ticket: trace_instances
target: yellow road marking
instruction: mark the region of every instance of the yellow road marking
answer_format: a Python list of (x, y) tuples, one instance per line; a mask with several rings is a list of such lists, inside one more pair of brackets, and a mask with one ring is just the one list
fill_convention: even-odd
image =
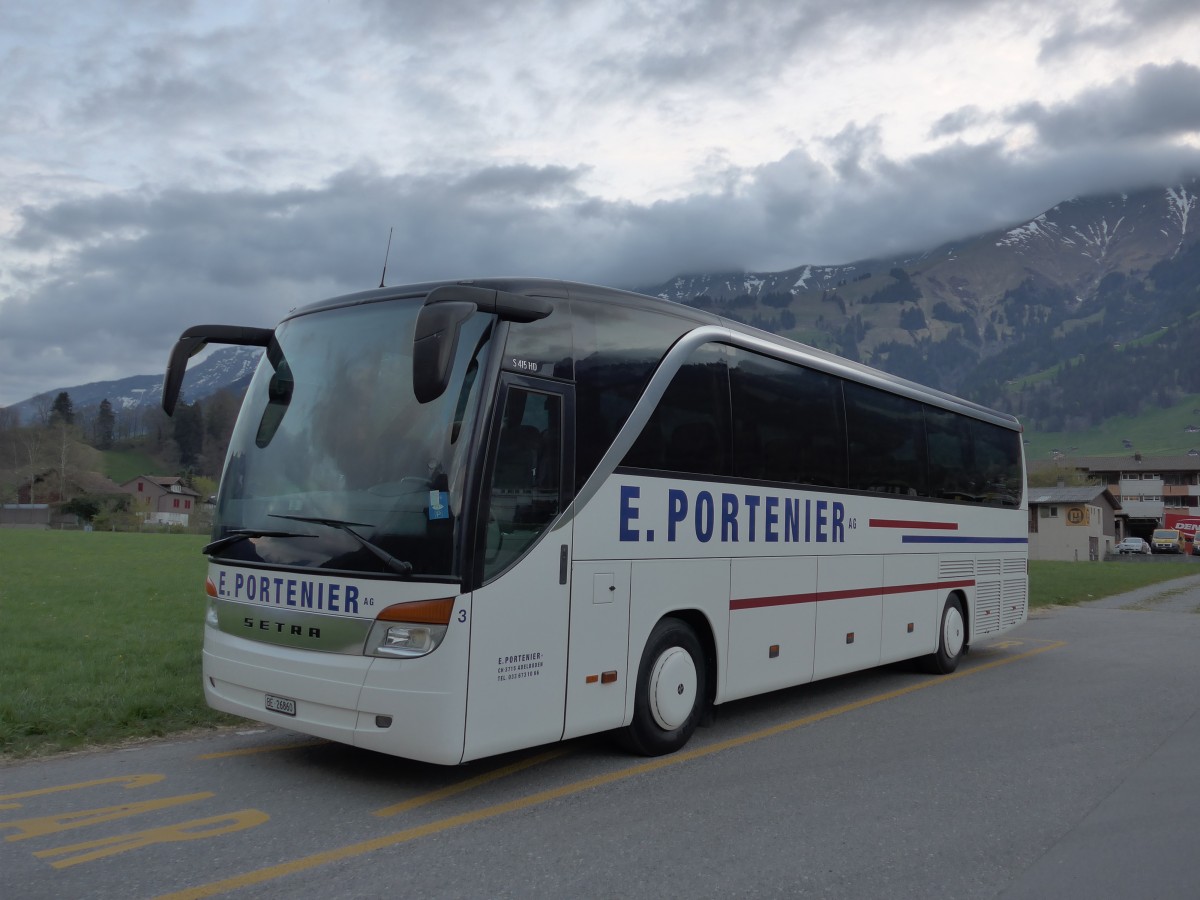
[(77, 854), (50, 864), (60, 869), (152, 845), (209, 838), (256, 826), (267, 821), (270, 817), (260, 810), (249, 809), (146, 830), (128, 834), (123, 834), (35, 852), (34, 856), (41, 858)]
[(566, 747), (531, 757), (463, 781), (378, 810), (373, 815), (380, 817), (389, 817), (432, 802), (450, 797), (498, 779), (551, 760), (567, 753)]
[[(143, 774), (139, 775), (117, 776), (70, 784), (51, 787), (4, 795), (0, 795), (0, 801), (10, 801), (59, 792), (83, 789), (100, 785), (121, 783), (126, 789), (141, 787), (156, 783), (164, 779), (166, 775), (158, 774)], [(21, 804), (0, 802), (0, 809), (15, 809), (20, 808)]]
[(13, 842), (112, 821), (210, 798), (216, 796), (211, 792), (201, 792), (188, 795), (133, 802), (102, 808), (69, 812), (4, 822), (0, 822), (0, 828), (16, 828), (19, 832), (5, 837), (5, 842)]
[(204, 754), (197, 756), (198, 760), (208, 760), (296, 749), (329, 744), (327, 740), (315, 740), (288, 744), (271, 745)]
[(1058, 641), (1020, 654), (999, 659), (946, 676), (932, 677), (912, 685), (709, 745), (650, 760), (630, 767), (415, 827), (217, 881), (161, 896), (158, 900), (199, 900), (376, 851), (555, 800), (741, 746), (794, 730), (817, 722), (903, 696), (926, 688), (1024, 659), (1064, 646), (1066, 641)]

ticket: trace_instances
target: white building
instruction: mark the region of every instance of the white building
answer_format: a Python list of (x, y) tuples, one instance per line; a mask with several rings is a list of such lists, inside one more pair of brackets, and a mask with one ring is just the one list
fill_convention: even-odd
[(1118, 520), (1121, 505), (1107, 488), (1096, 486), (1081, 487), (1029, 488), (1029, 558), (1033, 560), (1051, 560), (1074, 561), (1102, 560), (1105, 553), (1112, 551), (1119, 540), (1118, 534), (1122, 529)]

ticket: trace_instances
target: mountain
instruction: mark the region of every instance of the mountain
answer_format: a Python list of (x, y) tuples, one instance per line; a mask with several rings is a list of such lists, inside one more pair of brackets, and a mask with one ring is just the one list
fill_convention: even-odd
[[(1093, 426), (1111, 416), (1135, 416), (1151, 408), (1165, 408), (1200, 390), (1200, 184), (1200, 176), (1175, 184), (1065, 201), (1027, 221), (902, 257), (861, 260), (847, 265), (801, 265), (782, 272), (700, 273), (641, 288), (644, 292), (712, 311), (1020, 415), (1028, 431), (1063, 432)], [(49, 408), (59, 390), (67, 390), (77, 411), (93, 408), (106, 397), (117, 411), (141, 411), (160, 402), (160, 374), (53, 390), (16, 405), (25, 422)], [(221, 348), (186, 372), (184, 398), (198, 401), (223, 388), (244, 389), (262, 351), (251, 348)]]
[[(804, 265), (778, 273), (741, 272), (677, 277), (664, 284), (643, 288), (644, 292), (696, 306), (709, 307), (748, 321), (758, 316), (763, 323), (821, 346), (840, 345), (843, 351), (874, 356), (880, 346), (895, 341), (905, 344), (943, 341), (961, 326), (983, 356), (1020, 337), (1031, 306), (1064, 322), (1092, 315), (1087, 306), (1110, 276), (1130, 277), (1185, 254), (1200, 241), (1200, 177), (1180, 185), (1123, 194), (1070, 199), (1023, 223), (900, 258), (864, 260), (841, 266)], [(860, 319), (866, 332), (847, 346), (843, 331)], [(777, 311), (791, 310), (795, 323)], [(926, 321), (919, 327), (914, 307)]]
[(1065, 201), (1028, 221), (904, 257), (866, 260), (839, 266), (806, 265), (775, 273), (746, 272), (681, 276), (643, 291), (719, 313), (1015, 413), (1050, 430), (1096, 422), (1096, 416), (1136, 412), (1147, 403), (1164, 405), (1200, 388), (1195, 342), (1200, 340), (1200, 287), (1200, 177), (1179, 184)]
[[(98, 407), (104, 399), (108, 400), (116, 413), (139, 411), (160, 405), (163, 375), (159, 373), (60, 388), (38, 395), (13, 406), (22, 424), (34, 421), (50, 408), (57, 394), (65, 390), (70, 396), (73, 408), (77, 413), (85, 413)], [(189, 366), (183, 382), (182, 397), (189, 402), (203, 399), (223, 389), (243, 391), (248, 385), (262, 352), (261, 348), (233, 346), (218, 348), (201, 362)]]

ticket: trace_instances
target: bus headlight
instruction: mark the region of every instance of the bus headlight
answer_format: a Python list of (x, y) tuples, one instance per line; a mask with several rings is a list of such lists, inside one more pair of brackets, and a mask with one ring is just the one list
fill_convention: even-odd
[(214, 628), (218, 628), (218, 621), (217, 604), (218, 592), (215, 584), (211, 578), (207, 578), (205, 586), (207, 599), (206, 604), (205, 622), (207, 626)]
[(400, 658), (409, 658), (423, 656), (433, 651), (442, 641), (446, 633), (456, 598), (441, 599), (395, 604), (386, 608), (379, 613), (368, 637), (364, 652), (369, 656)]

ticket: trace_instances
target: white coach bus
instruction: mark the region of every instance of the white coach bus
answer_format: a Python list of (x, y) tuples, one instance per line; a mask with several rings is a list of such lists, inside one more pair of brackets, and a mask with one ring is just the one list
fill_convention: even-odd
[(891, 662), (919, 658), (934, 672), (952, 672), (973, 639), (1011, 629), (1027, 617), (1027, 521), (1021, 428), (1013, 417), (673, 302), (592, 286), (545, 280), (491, 279), (386, 288), (340, 297), (295, 311), (274, 330), (213, 325), (187, 329), (172, 353), (164, 385), (163, 408), (174, 411), (188, 358), (210, 342), (266, 348), (237, 420), (220, 488), (209, 557), (202, 675), (206, 700), (217, 709), (372, 750), (445, 765), (612, 729), (636, 752), (662, 755), (683, 746), (710, 705)]

